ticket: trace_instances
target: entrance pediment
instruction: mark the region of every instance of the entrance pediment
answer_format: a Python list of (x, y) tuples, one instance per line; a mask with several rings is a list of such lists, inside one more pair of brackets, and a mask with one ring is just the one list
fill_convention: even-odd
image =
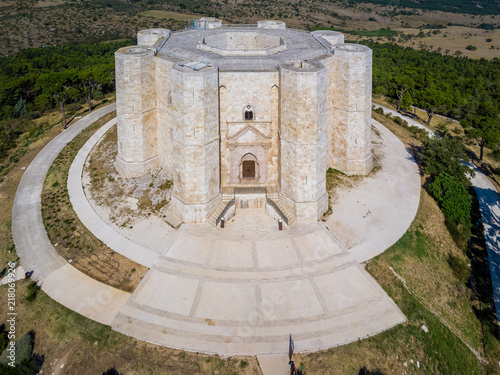
[(234, 147), (242, 145), (259, 145), (267, 149), (271, 146), (271, 136), (266, 135), (252, 125), (248, 124), (246, 126), (232, 135), (228, 135), (228, 147)]

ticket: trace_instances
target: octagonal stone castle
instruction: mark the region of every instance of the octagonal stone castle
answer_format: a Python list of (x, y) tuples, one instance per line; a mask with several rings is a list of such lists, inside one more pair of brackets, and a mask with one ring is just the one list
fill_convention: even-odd
[(177, 32), (161, 29), (142, 30), (138, 34), (138, 45), (122, 48), (116, 52), (116, 76), (118, 131), (118, 154), (115, 165), (123, 177), (137, 177), (161, 166), (174, 181), (170, 209), (184, 222), (205, 222), (225, 202), (223, 197), (232, 195), (235, 188), (265, 188), (269, 196), (296, 221), (317, 221), (329, 207), (326, 186), (326, 170), (331, 167), (348, 175), (366, 175), (372, 168), (371, 123), (372, 51), (364, 45), (345, 44), (343, 34), (332, 31), (305, 31), (289, 29), (281, 21), (261, 21), (256, 25), (223, 25), (217, 19), (203, 19), (195, 21), (191, 29)]

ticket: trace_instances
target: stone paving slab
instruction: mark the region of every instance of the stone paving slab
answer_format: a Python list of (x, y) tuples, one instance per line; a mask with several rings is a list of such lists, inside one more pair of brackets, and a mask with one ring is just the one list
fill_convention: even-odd
[(69, 264), (67, 264), (55, 272), (45, 278), (41, 284), (42, 289), (52, 298), (66, 307), (100, 323), (110, 325), (115, 316), (131, 295), (130, 294), (106, 285), (85, 275)]
[(274, 355), (258, 355), (257, 359), (263, 375), (290, 375), (290, 371), (288, 365), (289, 358), (287, 354), (276, 354)]
[(332, 206), (333, 213), (326, 222), (326, 226), (344, 246), (349, 249), (349, 253), (359, 262), (363, 262), (376, 256), (391, 246), (404, 234), (411, 224), (417, 212), (419, 203), (421, 185), (420, 176), (417, 165), (411, 154), (393, 133), (378, 122), (372, 119), (372, 125), (380, 135), (380, 148), (382, 169), (373, 175), (366, 177), (355, 186), (345, 191), (339, 192)]

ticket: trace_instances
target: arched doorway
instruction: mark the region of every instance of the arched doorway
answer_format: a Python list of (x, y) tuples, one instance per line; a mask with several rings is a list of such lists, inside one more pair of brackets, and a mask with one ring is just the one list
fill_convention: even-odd
[(241, 158), (240, 165), (240, 179), (244, 181), (258, 181), (259, 177), (259, 164), (257, 158), (252, 153), (247, 153)]
[(255, 177), (255, 161), (251, 160), (245, 160), (247, 161), (243, 161), (243, 178), (250, 178), (254, 179)]

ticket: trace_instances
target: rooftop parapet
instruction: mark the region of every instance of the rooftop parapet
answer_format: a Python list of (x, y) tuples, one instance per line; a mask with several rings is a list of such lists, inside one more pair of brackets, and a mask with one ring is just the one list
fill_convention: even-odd
[(137, 35), (138, 45), (152, 47), (160, 38), (164, 38), (170, 35), (170, 30), (159, 28), (155, 28), (157, 29), (152, 29), (140, 30)]

